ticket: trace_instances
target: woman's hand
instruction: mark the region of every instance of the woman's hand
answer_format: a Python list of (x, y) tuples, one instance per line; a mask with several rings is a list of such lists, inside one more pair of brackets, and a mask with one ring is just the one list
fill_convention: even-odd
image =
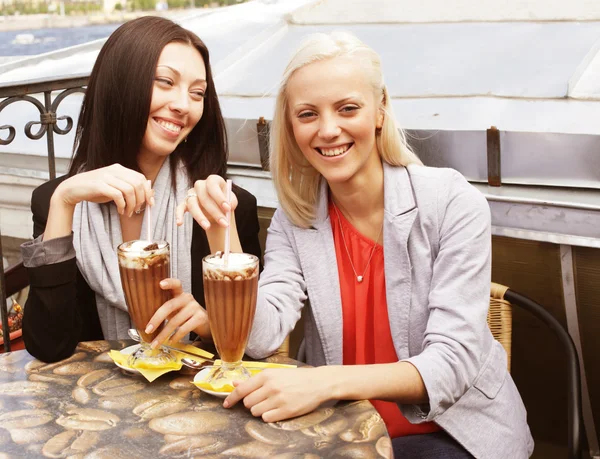
[(103, 203), (114, 201), (120, 214), (131, 216), (133, 212), (142, 208), (145, 204), (154, 205), (153, 190), (143, 174), (117, 164), (87, 172), (80, 173), (63, 181), (56, 189), (52, 195), (47, 222), (43, 237), (44, 241), (71, 235), (75, 205), (80, 202), (87, 201), (98, 203)]
[[(225, 244), (226, 229), (229, 225), (230, 252), (243, 252), (240, 242), (235, 221), (233, 214), (238, 204), (237, 197), (231, 192), (231, 202), (227, 201), (227, 183), (223, 178), (217, 175), (211, 175), (205, 180), (199, 180), (195, 182), (194, 188), (190, 189), (184, 202), (179, 204), (176, 210), (176, 224), (182, 226), (185, 212), (189, 212), (196, 221), (206, 232), (211, 253), (224, 250)], [(226, 219), (228, 210), (230, 212), (230, 223)]]
[(150, 333), (157, 328), (168, 318), (168, 321), (152, 343), (152, 347), (155, 348), (168, 339), (172, 342), (178, 342), (190, 332), (194, 331), (201, 337), (206, 338), (211, 336), (207, 313), (203, 307), (195, 300), (192, 294), (183, 292), (180, 279), (168, 278), (160, 282), (161, 289), (172, 291), (173, 298), (163, 304), (155, 313), (146, 327), (146, 333)]
[(77, 174), (61, 183), (57, 188), (53, 196), (53, 200), (74, 208), (77, 203), (84, 201), (103, 203), (114, 201), (117, 207), (119, 214), (131, 216), (134, 211), (138, 211), (147, 203), (153, 205), (153, 191), (150, 184), (144, 175), (140, 173), (117, 164), (102, 168)]
[(189, 190), (187, 197), (184, 202), (179, 204), (176, 211), (176, 221), (178, 225), (182, 225), (184, 212), (189, 212), (192, 216), (204, 230), (208, 230), (212, 225), (216, 223), (222, 227), (227, 227), (228, 223), (226, 219), (226, 214), (229, 210), (234, 211), (237, 206), (237, 199), (233, 193), (231, 195), (231, 203), (227, 199), (227, 185), (225, 180), (221, 177), (217, 175), (211, 175), (205, 180), (199, 180), (195, 182), (194, 187)]
[(332, 399), (333, 391), (331, 387), (326, 367), (317, 368), (277, 369), (267, 369), (240, 383), (234, 382), (235, 389), (225, 400), (223, 404), (224, 408), (230, 408), (242, 399), (245, 406), (250, 409), (253, 416), (260, 417), (266, 422), (275, 422), (309, 413), (328, 400)]

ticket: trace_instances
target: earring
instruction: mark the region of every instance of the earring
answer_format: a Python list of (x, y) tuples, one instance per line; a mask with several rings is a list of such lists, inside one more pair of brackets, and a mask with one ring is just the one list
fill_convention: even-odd
[(184, 139), (184, 143), (187, 143), (188, 138), (187, 137)]

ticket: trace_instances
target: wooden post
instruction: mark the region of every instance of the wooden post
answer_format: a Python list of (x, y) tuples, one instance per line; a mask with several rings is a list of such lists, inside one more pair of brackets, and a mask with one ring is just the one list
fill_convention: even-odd
[(487, 131), (487, 159), (488, 181), (489, 186), (502, 186), (501, 179), (501, 156), (500, 131), (495, 126), (491, 126)]

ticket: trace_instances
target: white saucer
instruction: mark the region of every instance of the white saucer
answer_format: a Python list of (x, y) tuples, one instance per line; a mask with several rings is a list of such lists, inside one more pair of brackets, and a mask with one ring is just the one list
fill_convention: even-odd
[[(132, 354), (136, 351), (141, 347), (140, 344), (136, 344), (127, 347), (119, 351), (123, 354), (128, 355)], [(120, 364), (115, 361), (114, 364), (123, 370), (133, 374), (137, 374), (141, 373), (137, 369), (129, 367), (124, 366)]]
[[(213, 367), (207, 367), (198, 372), (195, 376), (193, 382), (203, 382), (208, 376)], [(224, 399), (232, 392), (219, 392), (213, 391), (197, 386), (197, 388), (206, 393), (222, 399)]]

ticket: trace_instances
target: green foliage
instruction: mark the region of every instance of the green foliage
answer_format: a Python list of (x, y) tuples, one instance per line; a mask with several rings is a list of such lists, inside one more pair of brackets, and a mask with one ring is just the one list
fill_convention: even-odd
[(12, 4), (8, 6), (4, 6), (0, 7), (0, 15), (12, 15), (16, 13), (21, 14), (48, 14), (48, 3), (39, 3), (35, 4), (32, 2), (18, 2)]
[(65, 2), (64, 6), (65, 14), (70, 15), (81, 15), (93, 12), (102, 10), (102, 3), (76, 2)]
[[(31, 0), (17, 0), (13, 3), (9, 5), (5, 5), (0, 1), (0, 15), (29, 14), (45, 14), (49, 13), (48, 6), (49, 4), (45, 2), (35, 2)], [(197, 8), (212, 6), (226, 6), (244, 2), (248, 0), (167, 0), (169, 9), (189, 8), (192, 3)], [(66, 14), (79, 15), (102, 11), (103, 7), (101, 0), (93, 0), (89, 1), (69, 1), (64, 4)], [(126, 9), (130, 11), (151, 10), (155, 9), (157, 0), (127, 0), (127, 4)], [(119, 11), (123, 10), (123, 6), (118, 2), (115, 6), (115, 10)]]
[(140, 11), (154, 10), (156, 5), (156, 0), (127, 0), (127, 9), (131, 11)]

